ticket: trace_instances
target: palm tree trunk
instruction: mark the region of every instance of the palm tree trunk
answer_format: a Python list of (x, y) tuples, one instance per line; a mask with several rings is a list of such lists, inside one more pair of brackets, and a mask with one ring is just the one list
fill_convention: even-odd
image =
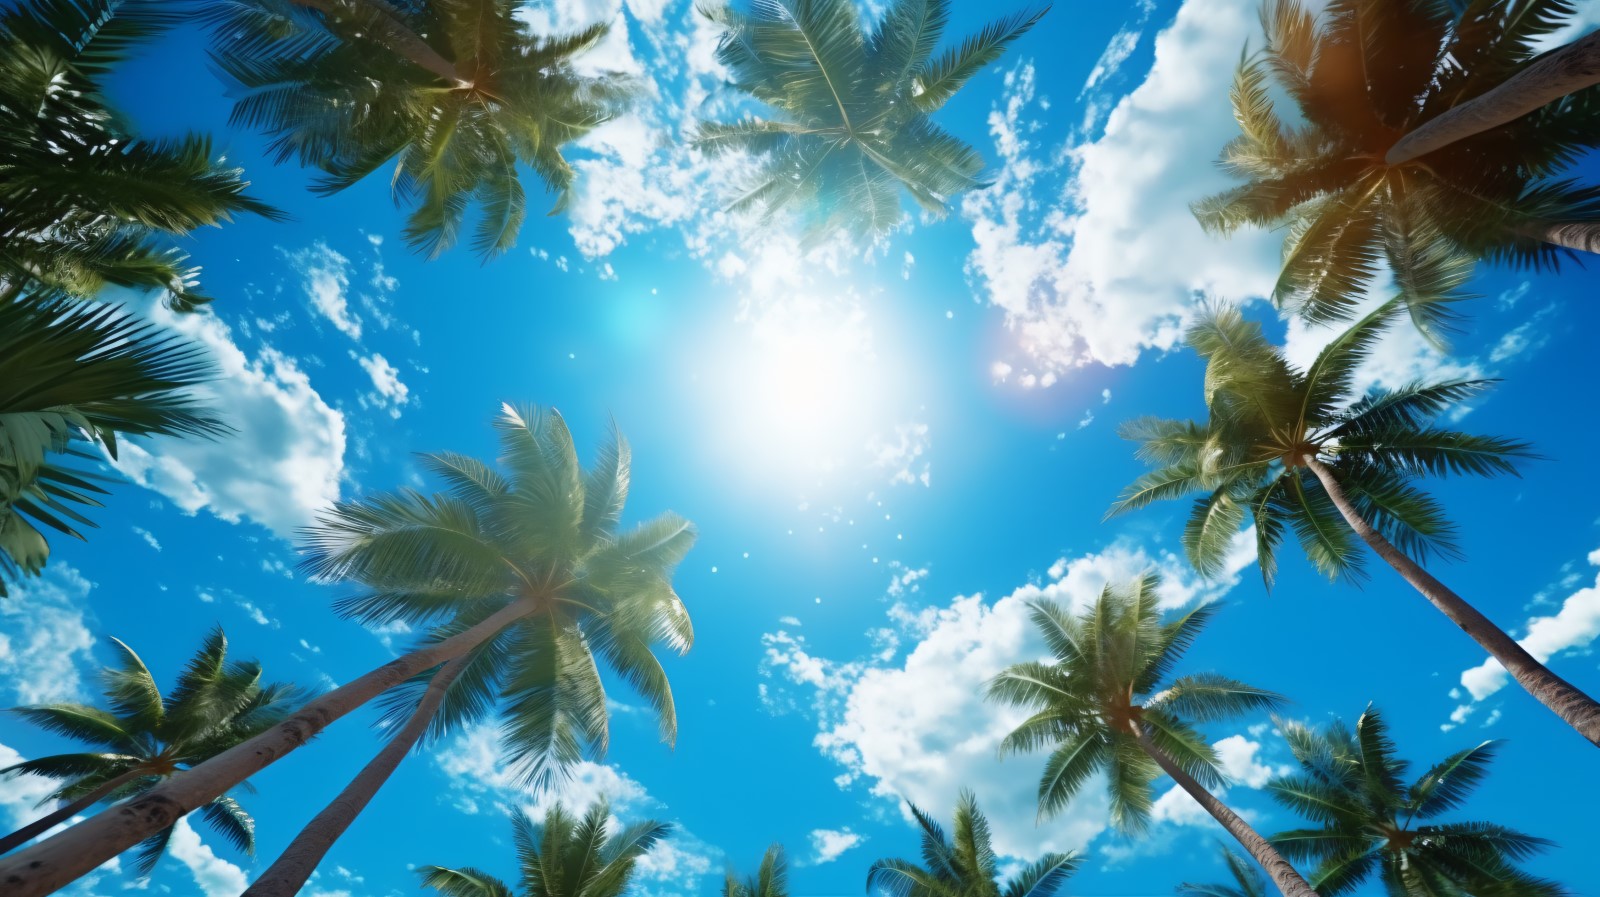
[(25, 825), (0, 839), (0, 855), (10, 851), (97, 803), (123, 785), (146, 774), (136, 767), (109, 780), (89, 793), (72, 801), (41, 818)]
[(290, 0), (294, 4), (319, 11), (330, 17), (349, 12), (362, 5), (378, 13), (377, 27), (380, 33), (373, 36), (395, 53), (422, 68), (437, 75), (453, 86), (469, 86), (470, 82), (460, 75), (453, 63), (443, 57), (406, 25), (397, 10), (384, 0)]
[(434, 675), (418, 705), (403, 727), (334, 799), (299, 833), (278, 858), (240, 897), (292, 897), (297, 894), (337, 840), (367, 805), (426, 731), (437, 713), (449, 687), (464, 667), (466, 658), (459, 658), (448, 663)]
[(1316, 476), (1347, 522), (1371, 549), (1387, 562), (1408, 582), (1501, 664), (1522, 687), (1592, 743), (1600, 748), (1600, 703), (1554, 673), (1484, 615), (1399, 550), (1363, 518), (1356, 510), (1331, 469), (1309, 453), (1302, 459)]
[(1483, 94), (1453, 108), (1417, 128), (1393, 145), (1386, 154), (1385, 162), (1390, 166), (1398, 165), (1463, 139), (1522, 117), (1553, 101), (1600, 82), (1600, 30), (1565, 46), (1542, 55), (1520, 72)]
[(1142, 748), (1176, 783), (1205, 809), (1235, 838), (1268, 874), (1284, 897), (1318, 897), (1317, 893), (1310, 885), (1278, 851), (1247, 822), (1178, 766), (1155, 745), (1140, 723), (1134, 721), (1131, 726)]
[(453, 659), (486, 642), (509, 625), (543, 606), (536, 596), (526, 596), (514, 602), (469, 629), (436, 644), (412, 652), (310, 702), (297, 713), (272, 728), (188, 770), (179, 773), (145, 794), (120, 804), (35, 845), (0, 860), (0, 893), (10, 897), (45, 897), (146, 838), (171, 825), (187, 813), (225, 793), (240, 782), (309, 741), (325, 727), (380, 694), (423, 671)]
[(1543, 222), (1523, 229), (1524, 233), (1543, 242), (1573, 250), (1591, 253), (1600, 253), (1600, 222)]

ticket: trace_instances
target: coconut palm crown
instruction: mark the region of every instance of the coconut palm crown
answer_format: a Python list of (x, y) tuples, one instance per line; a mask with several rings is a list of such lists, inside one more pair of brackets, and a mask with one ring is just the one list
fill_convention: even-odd
[[(263, 683), (258, 662), (228, 660), (226, 635), (216, 627), (179, 674), (175, 688), (164, 696), (139, 656), (123, 642), (111, 639), (119, 664), (101, 672), (107, 709), (68, 702), (15, 708), (10, 712), (48, 731), (94, 746), (98, 751), (44, 756), (5, 768), (0, 774), (32, 774), (62, 782), (45, 800), (65, 801), (64, 807), (0, 840), (0, 851), (10, 849), (102, 801), (114, 801), (145, 792), (164, 779), (235, 746), (289, 716), (304, 698), (300, 689), (289, 684)], [(254, 848), (254, 821), (235, 799), (224, 794), (198, 808), (202, 819), (237, 849), (251, 854)], [(139, 875), (148, 875), (163, 855), (173, 832), (170, 826), (142, 842), (134, 864)]]
[(997, 881), (998, 870), (987, 820), (978, 808), (974, 794), (963, 789), (958, 799), (951, 836), (947, 836), (936, 820), (913, 805), (907, 804), (920, 830), (923, 865), (905, 859), (880, 859), (868, 871), (867, 892), (895, 897), (1051, 897), (1062, 892), (1067, 878), (1080, 866), (1080, 860), (1071, 853), (1048, 853), (1016, 874), (1003, 891)]
[(1494, 383), (1484, 379), (1455, 379), (1417, 383), (1364, 395), (1355, 393), (1356, 373), (1391, 321), (1404, 312), (1398, 300), (1379, 307), (1326, 346), (1306, 370), (1299, 370), (1234, 306), (1218, 306), (1205, 311), (1189, 329), (1188, 342), (1207, 362), (1203, 392), (1210, 418), (1204, 422), (1139, 417), (1120, 428), (1123, 437), (1140, 443), (1138, 454), (1156, 468), (1130, 485), (1109, 512), (1114, 515), (1198, 492), (1181, 541), (1192, 564), (1206, 576), (1222, 570), (1230, 541), (1249, 515), (1255, 526), (1258, 563), (1269, 588), (1275, 576), (1279, 546), (1291, 531), (1314, 566), (1330, 578), (1362, 576), (1365, 559), (1360, 542), (1304, 459), (1309, 455), (1327, 466), (1370, 526), (1409, 556), (1422, 561), (1430, 554), (1455, 555), (1453, 532), (1438, 503), (1414, 484), (1417, 478), (1455, 473), (1485, 476), (1516, 473), (1514, 462), (1530, 454), (1525, 442), (1442, 429), (1432, 421)]
[(1490, 740), (1447, 756), (1407, 784), (1408, 764), (1400, 757), (1380, 712), (1369, 706), (1352, 730), (1337, 721), (1318, 730), (1299, 723), (1279, 723), (1301, 769), (1271, 781), (1266, 789), (1280, 803), (1321, 826), (1280, 833), (1271, 841), (1292, 859), (1317, 863), (1310, 880), (1324, 896), (1349, 893), (1376, 874), (1388, 894), (1469, 894), (1475, 897), (1561, 897), (1570, 893), (1559, 884), (1522, 872), (1514, 864), (1555, 845), (1491, 822), (1438, 822), (1439, 817), (1458, 809), (1485, 777), (1499, 743)]
[[(588, 752), (603, 754), (609, 739), (608, 712), (597, 657), (645, 698), (656, 711), (664, 741), (676, 738), (676, 718), (670, 684), (651, 647), (658, 641), (682, 653), (694, 639), (689, 617), (669, 577), (695, 539), (692, 523), (670, 512), (629, 530), (618, 530), (629, 487), (630, 449), (614, 428), (588, 472), (581, 469), (570, 432), (558, 412), (507, 404), (497, 422), (503, 471), (463, 454), (443, 453), (420, 456), (423, 466), (446, 483), (446, 491), (430, 495), (407, 490), (339, 503), (308, 532), (306, 568), (318, 579), (362, 584), (364, 592), (339, 601), (335, 610), (370, 626), (403, 622), (428, 629), (424, 643), (439, 643), (516, 602), (531, 602), (533, 609), (463, 655), (461, 671), (451, 684), (429, 730), (435, 736), (500, 712), (506, 761), (541, 786)], [(419, 677), (390, 700), (407, 716), (430, 676)]]
[(325, 172), (312, 189), (325, 194), (345, 189), (392, 162), (395, 200), (412, 207), (404, 234), (412, 246), (432, 258), (457, 243), (469, 210), (478, 210), (470, 245), (485, 260), (512, 247), (526, 215), (527, 200), (518, 167), (525, 164), (557, 198), (554, 213), (564, 208), (575, 174), (560, 148), (609, 119), (629, 90), (617, 76), (586, 77), (574, 68), (574, 60), (606, 36), (605, 24), (566, 35), (538, 35), (516, 13), (515, 0), (405, 0), (391, 3), (372, 0), (220, 0), (201, 11), (216, 33), (215, 64), (240, 94), (231, 121), (266, 131), (279, 162), (294, 159)]
[(721, 893), (723, 897), (789, 897), (787, 874), (787, 864), (783, 847), (774, 843), (764, 852), (762, 860), (756, 872), (740, 881), (731, 868), (727, 871)]
[(435, 889), (447, 897), (562, 897), (569, 894), (585, 897), (619, 897), (626, 892), (638, 860), (671, 831), (672, 825), (654, 821), (641, 821), (611, 832), (609, 807), (603, 799), (590, 806), (581, 818), (571, 814), (558, 803), (549, 809), (542, 822), (536, 824), (521, 810), (512, 814), (513, 840), (521, 875), (520, 892), (492, 875), (474, 868), (419, 867), (423, 887)]
[[(1288, 227), (1274, 300), (1312, 321), (1348, 320), (1382, 264), (1388, 267), (1417, 327), (1437, 343), (1450, 328), (1475, 257), (1535, 267), (1555, 266), (1570, 246), (1589, 249), (1600, 237), (1600, 189), (1560, 178), (1573, 162), (1600, 143), (1600, 89), (1582, 90), (1513, 121), (1394, 166), (1383, 160), (1390, 146), (1414, 128), (1493, 88), (1536, 56), (1539, 39), (1568, 25), (1575, 10), (1566, 0), (1483, 0), (1469, 4), (1425, 0), (1332, 0), (1320, 14), (1311, 14), (1299, 0), (1269, 0), (1261, 9), (1266, 46), (1242, 60), (1230, 94), (1241, 134), (1222, 150), (1221, 166), (1246, 183), (1195, 203), (1193, 210), (1204, 228), (1224, 235), (1244, 226)], [(1287, 124), (1272, 103), (1276, 88), (1291, 99), (1301, 123)]]
[(936, 125), (930, 116), (1040, 19), (1045, 10), (1019, 13), (995, 22), (956, 46), (934, 55), (950, 16), (950, 0), (894, 0), (869, 32), (852, 0), (756, 0), (747, 13), (722, 5), (701, 8), (724, 29), (716, 56), (731, 72), (734, 86), (772, 110), (773, 117), (702, 123), (695, 144), (709, 153), (740, 150), (760, 156), (759, 173), (730, 209), (764, 209), (768, 218), (786, 208), (804, 213), (811, 242), (840, 230), (867, 237), (887, 232), (901, 221), (901, 188), (926, 212), (943, 217), (957, 194), (982, 187), (983, 160), (972, 147)]
[(276, 219), (278, 212), (246, 194), (240, 169), (223, 165), (201, 134), (161, 140), (138, 139), (103, 92), (103, 79), (134, 49), (182, 18), (162, 0), (32, 0), (7, 6), (0, 13), (0, 147), (0, 299), (9, 300), (24, 292), (47, 297), (89, 297), (108, 285), (166, 290), (169, 306), (186, 311), (211, 300), (199, 290), (198, 273), (171, 239), (205, 225), (218, 225), (245, 211)]

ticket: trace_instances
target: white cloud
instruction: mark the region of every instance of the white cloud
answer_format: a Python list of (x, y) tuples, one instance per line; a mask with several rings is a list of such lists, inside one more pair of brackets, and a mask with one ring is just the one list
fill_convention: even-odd
[[(33, 774), (13, 775), (0, 776), (0, 807), (6, 811), (8, 818), (7, 831), (14, 830), (53, 811), (56, 805), (53, 801), (44, 806), (39, 806), (58, 786), (54, 780)], [(0, 768), (6, 768), (27, 760), (15, 749), (0, 743)]]
[(348, 296), (350, 264), (347, 258), (320, 240), (309, 247), (286, 254), (289, 262), (301, 275), (304, 289), (313, 309), (340, 331), (353, 340), (360, 340), (362, 333), (362, 321), (350, 308)]
[(150, 547), (158, 552), (162, 550), (162, 546), (156, 537), (149, 530), (136, 526), (130, 528), (135, 534), (140, 536)]
[(203, 843), (186, 818), (180, 818), (174, 827), (168, 850), (169, 855), (188, 869), (202, 893), (207, 897), (237, 897), (248, 885), (248, 881), (241, 867), (220, 858), (208, 845)]
[(832, 862), (845, 852), (859, 845), (866, 840), (864, 836), (853, 831), (848, 826), (838, 830), (824, 829), (816, 829), (810, 832), (809, 837), (811, 856), (798, 864), (814, 866)]
[(17, 581), (11, 597), (0, 603), (0, 679), (17, 704), (26, 705), (85, 699), (79, 664), (92, 664), (92, 638), (81, 609), (94, 586), (75, 569), (62, 563), (51, 564), (41, 577)]
[(251, 359), (235, 342), (229, 327), (210, 310), (178, 316), (151, 299), (143, 301), (144, 314), (154, 323), (200, 344), (220, 371), (218, 378), (198, 389), (238, 432), (214, 440), (169, 438), (121, 443), (117, 467), (135, 481), (161, 493), (190, 515), (204, 509), (230, 523), (248, 517), (287, 539), (338, 497), (346, 438), (344, 416), (326, 404), (294, 359), (266, 345)]
[(410, 390), (399, 378), (397, 369), (378, 352), (368, 356), (358, 356), (352, 353), (362, 368), (372, 380), (375, 390), (362, 397), (363, 405), (370, 404), (380, 408), (387, 407), (392, 418), (400, 418), (401, 408), (408, 403)]
[(891, 484), (914, 484), (919, 482), (926, 487), (930, 485), (931, 465), (924, 457), (930, 445), (929, 427), (925, 422), (895, 426), (893, 439), (876, 435), (872, 437), (867, 446), (874, 466), (889, 471)]

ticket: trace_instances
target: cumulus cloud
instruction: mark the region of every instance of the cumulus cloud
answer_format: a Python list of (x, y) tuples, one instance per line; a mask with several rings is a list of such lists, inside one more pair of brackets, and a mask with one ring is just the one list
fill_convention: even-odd
[(186, 818), (180, 818), (174, 827), (168, 850), (169, 856), (187, 868), (205, 897), (237, 897), (248, 885), (248, 879), (240, 867), (221, 858), (201, 840)]
[(371, 379), (374, 389), (362, 397), (363, 406), (387, 408), (392, 418), (400, 418), (401, 408), (409, 402), (410, 390), (399, 378), (399, 371), (378, 352), (368, 356), (359, 356), (352, 354)]
[(184, 315), (174, 314), (154, 300), (144, 300), (143, 313), (154, 323), (201, 345), (218, 369), (219, 377), (199, 390), (238, 432), (213, 440), (170, 438), (121, 443), (116, 466), (133, 480), (161, 493), (190, 515), (204, 509), (229, 523), (248, 518), (287, 539), (339, 496), (346, 438), (345, 417), (326, 403), (295, 360), (265, 344), (252, 358), (237, 344), (229, 327), (210, 310)]
[[(47, 796), (53, 792), (57, 786), (54, 780), (32, 774), (0, 776), (0, 808), (4, 809), (8, 817), (7, 830), (13, 830), (45, 815), (55, 809), (55, 801), (41, 807)], [(13, 748), (0, 743), (0, 768), (6, 768), (23, 762), (27, 759)]]
[(307, 298), (313, 309), (342, 333), (354, 340), (360, 340), (362, 333), (362, 320), (351, 310), (348, 295), (350, 280), (350, 262), (346, 257), (319, 240), (309, 247), (287, 253), (287, 259), (300, 275)]
[(815, 829), (809, 833), (809, 841), (811, 849), (811, 855), (798, 864), (815, 866), (832, 862), (845, 852), (859, 845), (866, 840), (864, 836), (853, 831), (848, 826), (838, 830), (828, 829)]
[(25, 705), (86, 699), (80, 667), (92, 664), (93, 637), (85, 622), (84, 605), (93, 585), (75, 569), (58, 562), (48, 567), (42, 577), (22, 580), (15, 585), (13, 596), (0, 603), (0, 677), (14, 704)]

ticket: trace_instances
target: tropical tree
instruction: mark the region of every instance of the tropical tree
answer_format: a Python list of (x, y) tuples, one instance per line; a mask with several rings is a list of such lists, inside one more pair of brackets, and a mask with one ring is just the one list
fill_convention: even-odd
[(1020, 13), (996, 22), (934, 57), (950, 13), (950, 0), (895, 0), (868, 33), (852, 0), (777, 0), (754, 5), (748, 14), (725, 6), (707, 8), (705, 13), (724, 28), (716, 58), (731, 71), (734, 86), (772, 109), (774, 118), (702, 123), (694, 143), (705, 152), (744, 151), (762, 156), (758, 176), (729, 207), (734, 210), (763, 208), (768, 218), (788, 207), (805, 213), (811, 242), (841, 229), (862, 236), (885, 233), (902, 218), (899, 190), (903, 187), (923, 210), (943, 217), (958, 194), (983, 186), (981, 156), (969, 145), (934, 124), (930, 116), (1040, 19), (1044, 11)]
[(557, 897), (574, 894), (584, 897), (621, 897), (627, 890), (638, 860), (671, 831), (671, 824), (647, 820), (611, 833), (609, 806), (603, 799), (590, 806), (581, 819), (566, 812), (559, 803), (552, 807), (537, 825), (519, 810), (512, 813), (513, 839), (521, 877), (520, 893), (495, 877), (477, 869), (424, 866), (418, 869), (423, 887), (433, 888), (447, 897)]
[(913, 805), (907, 804), (921, 832), (921, 851), (925, 865), (903, 859), (880, 859), (868, 871), (867, 888), (868, 894), (886, 894), (895, 897), (1053, 897), (1064, 889), (1066, 879), (1076, 871), (1081, 861), (1071, 853), (1048, 853), (1019, 872), (1003, 891), (996, 880), (998, 873), (988, 822), (978, 808), (973, 793), (963, 790), (958, 799), (950, 838), (932, 817)]
[[(1494, 86), (1527, 63), (1539, 38), (1564, 25), (1573, 10), (1564, 0), (1485, 0), (1461, 5), (1415, 0), (1333, 0), (1318, 18), (1296, 0), (1271, 0), (1262, 8), (1266, 47), (1241, 61), (1230, 96), (1242, 133), (1222, 150), (1221, 167), (1245, 183), (1193, 204), (1193, 211), (1206, 231), (1228, 234), (1245, 225), (1287, 227), (1282, 268), (1272, 299), (1314, 322), (1352, 319), (1381, 262), (1387, 265), (1418, 329), (1437, 343), (1451, 327), (1476, 257), (1533, 267), (1556, 266), (1569, 249), (1600, 249), (1600, 189), (1556, 178), (1600, 141), (1600, 90), (1578, 93), (1504, 125), (1454, 142), (1411, 162), (1385, 162), (1385, 155), (1401, 135)], [(1291, 98), (1305, 124), (1288, 126), (1274, 109), (1272, 83)]]
[(1211, 722), (1282, 705), (1282, 696), (1213, 673), (1191, 674), (1166, 681), (1176, 664), (1214, 614), (1214, 605), (1199, 605), (1165, 620), (1158, 609), (1159, 577), (1148, 573), (1121, 585), (1108, 583), (1095, 601), (1075, 616), (1061, 604), (1043, 598), (1030, 603), (1031, 618), (1052, 654), (1049, 661), (1015, 663), (996, 676), (988, 686), (989, 698), (1033, 713), (1000, 743), (1001, 755), (1051, 748), (1038, 789), (1038, 811), (1041, 819), (1058, 814), (1098, 771), (1106, 774), (1111, 824), (1122, 831), (1137, 832), (1147, 828), (1152, 807), (1151, 784), (1162, 771), (1212, 815), (1264, 868), (1285, 897), (1309, 897), (1315, 891), (1268, 842), (1210, 791), (1227, 783), (1214, 749), (1188, 721)]
[(1185, 882), (1179, 885), (1176, 892), (1184, 897), (1267, 897), (1266, 884), (1258, 869), (1233, 851), (1224, 847), (1221, 851), (1224, 862), (1236, 884), (1197, 884)]
[(1554, 844), (1490, 822), (1437, 823), (1439, 816), (1459, 808), (1486, 774), (1499, 744), (1490, 740), (1449, 755), (1407, 785), (1407, 762), (1397, 757), (1395, 745), (1379, 712), (1368, 706), (1352, 732), (1338, 721), (1318, 731), (1297, 722), (1279, 725), (1302, 770), (1273, 780), (1266, 787), (1277, 801), (1321, 826), (1284, 832), (1271, 841), (1292, 859), (1318, 863), (1310, 879), (1323, 895), (1348, 893), (1376, 874), (1390, 895), (1458, 894), (1479, 897), (1562, 897), (1570, 893), (1557, 883), (1522, 872), (1514, 864)]
[(279, 162), (295, 159), (325, 172), (312, 189), (324, 195), (343, 190), (393, 161), (395, 198), (413, 207), (404, 233), (412, 246), (433, 258), (455, 244), (470, 207), (480, 212), (470, 245), (486, 260), (513, 246), (526, 213), (526, 197), (517, 166), (526, 164), (558, 198), (553, 213), (564, 208), (575, 175), (560, 148), (608, 120), (629, 91), (620, 76), (585, 77), (572, 63), (607, 34), (606, 24), (565, 35), (538, 35), (517, 15), (515, 0), (457, 0), (389, 3), (384, 0), (219, 0), (201, 11), (216, 35), (215, 64), (239, 93), (231, 122), (266, 130)]
[(781, 845), (773, 844), (765, 852), (757, 872), (740, 882), (731, 868), (727, 871), (721, 897), (789, 897), (785, 854)]
[(1400, 307), (1393, 300), (1374, 311), (1326, 346), (1304, 372), (1296, 367), (1233, 307), (1219, 307), (1200, 315), (1187, 339), (1206, 361), (1205, 398), (1210, 417), (1204, 422), (1141, 418), (1124, 425), (1121, 435), (1142, 444), (1138, 454), (1157, 467), (1131, 485), (1109, 511), (1115, 514), (1199, 492), (1182, 538), (1188, 558), (1203, 575), (1220, 571), (1231, 540), (1249, 514), (1255, 527), (1258, 561), (1269, 588), (1275, 575), (1277, 548), (1291, 529), (1316, 568), (1331, 578), (1357, 579), (1363, 572), (1362, 542), (1499, 662), (1519, 684), (1590, 741), (1600, 747), (1600, 704), (1554, 673), (1484, 615), (1422, 567), (1429, 554), (1457, 555), (1452, 529), (1438, 503), (1415, 484), (1422, 476), (1514, 474), (1514, 461), (1529, 455), (1526, 443), (1470, 434), (1434, 426), (1436, 417), (1482, 391), (1493, 381), (1470, 379), (1418, 382), (1390, 391), (1356, 395), (1354, 375)]
[[(237, 745), (286, 718), (304, 697), (298, 688), (284, 683), (262, 683), (259, 663), (228, 660), (224, 631), (215, 627), (178, 676), (174, 690), (164, 696), (139, 656), (123, 642), (111, 638), (119, 663), (101, 672), (106, 709), (75, 703), (60, 703), (13, 708), (11, 712), (46, 730), (84, 743), (98, 750), (41, 757), (0, 769), (0, 775), (36, 775), (62, 782), (45, 800), (63, 802), (59, 808), (0, 839), (0, 852), (9, 851), (103, 801), (115, 801), (142, 794), (169, 777)], [(254, 852), (254, 821), (233, 797), (220, 794), (197, 808), (205, 822), (239, 851)], [(142, 841), (134, 866), (141, 876), (150, 874), (164, 853), (173, 830), (174, 819)]]
[(204, 225), (217, 225), (244, 211), (276, 219), (278, 212), (245, 194), (241, 170), (219, 163), (206, 136), (192, 135), (170, 140), (138, 140), (103, 92), (103, 79), (130, 51), (182, 18), (170, 5), (159, 0), (32, 0), (0, 9), (0, 116), (7, 124), (0, 132), (0, 303), (24, 294), (88, 297), (108, 285), (167, 290), (170, 306), (187, 311), (210, 300), (199, 291), (197, 273), (171, 240)]
[(118, 435), (218, 436), (228, 431), (190, 390), (215, 372), (200, 348), (107, 304), (28, 298), (0, 302), (0, 597), (7, 595), (6, 581), (41, 572), (49, 557), (49, 545), (39, 526), (82, 539), (78, 526), (95, 525), (76, 508), (97, 508), (108, 477), (61, 462), (65, 459), (96, 460), (89, 447), (117, 457)]

